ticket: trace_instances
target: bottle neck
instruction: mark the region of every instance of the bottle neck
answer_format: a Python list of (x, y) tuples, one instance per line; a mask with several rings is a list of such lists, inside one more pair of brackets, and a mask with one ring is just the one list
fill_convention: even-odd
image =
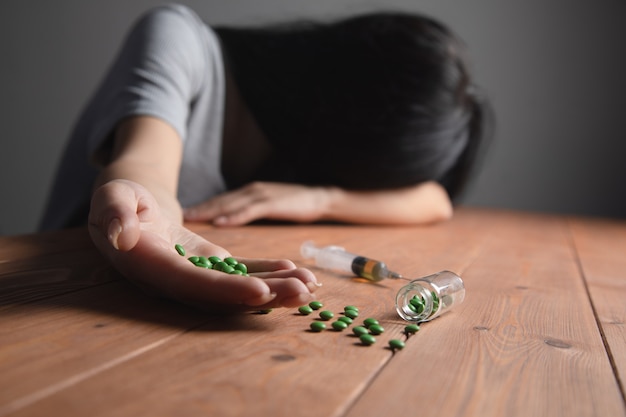
[(408, 321), (415, 322), (422, 322), (431, 320), (439, 315), (439, 300), (438, 289), (425, 281), (418, 279), (411, 282), (402, 288), (398, 293), (396, 301), (396, 308), (401, 317)]

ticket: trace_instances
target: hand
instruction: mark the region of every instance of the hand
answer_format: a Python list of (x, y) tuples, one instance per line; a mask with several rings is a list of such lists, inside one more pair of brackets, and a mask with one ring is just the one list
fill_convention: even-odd
[(303, 223), (320, 220), (328, 204), (329, 192), (326, 188), (281, 183), (261, 182), (254, 182), (236, 190), (224, 193), (210, 200), (185, 210), (184, 215), (186, 221), (207, 221), (220, 226), (239, 226), (261, 219), (283, 220)]
[(191, 305), (205, 309), (225, 308), (234, 310), (259, 309), (278, 307), (295, 307), (306, 303), (313, 299), (312, 293), (318, 286), (315, 276), (308, 269), (298, 268), (289, 260), (274, 260), (238, 258), (248, 266), (250, 277), (244, 277), (196, 267), (174, 250), (175, 243), (183, 245), (189, 254), (225, 257), (230, 256), (229, 252), (197, 235), (163, 215), (154, 197), (141, 185), (127, 180), (113, 180), (98, 188), (93, 194), (89, 222), (89, 232), (96, 246), (125, 277), (141, 286)]

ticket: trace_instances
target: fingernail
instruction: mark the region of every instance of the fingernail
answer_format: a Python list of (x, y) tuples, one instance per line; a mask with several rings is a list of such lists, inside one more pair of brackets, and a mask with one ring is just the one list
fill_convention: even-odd
[(257, 306), (266, 304), (273, 300), (277, 295), (277, 293), (273, 292), (265, 294), (264, 294), (259, 297), (254, 298), (246, 300), (243, 303), (250, 306)]
[(314, 282), (311, 281), (306, 284), (306, 286), (309, 290), (311, 292), (315, 292), (318, 288), (322, 286), (322, 283)]
[(108, 229), (108, 236), (107, 236), (109, 241), (116, 250), (119, 250), (118, 239), (122, 231), (122, 226), (120, 221), (118, 218), (114, 218), (110, 223)]

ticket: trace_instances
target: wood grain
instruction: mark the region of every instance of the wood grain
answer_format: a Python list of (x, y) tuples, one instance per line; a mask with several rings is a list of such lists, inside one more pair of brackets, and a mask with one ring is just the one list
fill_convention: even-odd
[(603, 219), (588, 219), (574, 218), (570, 221), (574, 243), (579, 257), (580, 266), (585, 278), (594, 307), (598, 322), (601, 327), (610, 356), (623, 392), (626, 384), (626, 222), (622, 221)]
[[(552, 216), (500, 214), (493, 213), (481, 228), (488, 240), (480, 258), (475, 261), (464, 274), (467, 293), (465, 302), (457, 312), (426, 324), (407, 349), (394, 357), (346, 416), (379, 415), (407, 415), (419, 410), (419, 416), (556, 416), (625, 415), (623, 402), (599, 334), (571, 244), (566, 222)], [(382, 394), (386, 401), (378, 401)]]
[[(72, 416), (334, 416), (433, 415), (442, 416), (553, 416), (626, 415), (623, 398), (610, 358), (619, 372), (623, 372), (623, 304), (619, 255), (608, 258), (599, 248), (621, 247), (622, 234), (607, 234), (604, 226), (582, 219), (572, 222), (563, 217), (492, 210), (461, 209), (451, 222), (422, 227), (364, 227), (333, 225), (258, 225), (220, 230), (206, 225), (190, 225), (194, 230), (238, 255), (249, 257), (289, 258), (313, 270), (324, 285), (316, 293), (327, 309), (339, 314), (347, 303), (361, 307), (360, 320), (370, 316), (379, 318), (386, 330), (374, 346), (363, 347), (349, 331), (313, 333), (308, 328), (315, 316), (303, 316), (294, 309), (276, 309), (268, 314), (247, 313), (233, 316), (210, 316), (167, 301), (148, 297), (109, 270), (80, 231), (68, 232), (68, 245), (62, 247), (64, 233), (47, 236), (36, 245), (37, 236), (0, 240), (0, 381), (0, 415), (23, 416), (59, 415)], [(299, 256), (300, 243), (307, 241), (344, 246), (349, 251), (385, 261), (393, 269), (412, 279), (446, 269), (462, 274), (467, 288), (466, 301), (456, 310), (424, 325), (418, 334), (409, 338), (405, 349), (394, 353), (385, 346), (390, 338), (403, 338), (404, 323), (395, 312), (394, 296), (405, 281), (364, 282), (348, 274), (322, 270)], [(47, 270), (68, 269), (72, 288), (45, 283)], [(2, 282), (27, 286), (26, 282), (35, 282), (21, 294)], [(85, 262), (74, 262), (77, 253)]]

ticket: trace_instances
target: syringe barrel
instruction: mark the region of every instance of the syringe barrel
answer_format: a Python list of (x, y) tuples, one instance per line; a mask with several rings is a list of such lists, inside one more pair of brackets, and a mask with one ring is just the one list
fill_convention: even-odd
[(342, 248), (337, 246), (328, 246), (320, 248), (314, 246), (312, 242), (306, 242), (302, 245), (301, 254), (306, 258), (314, 258), (316, 265), (322, 268), (331, 269), (352, 273), (352, 262), (358, 255), (347, 252)]
[(352, 272), (352, 263), (357, 255), (349, 253), (336, 247), (327, 247), (320, 250), (315, 257), (316, 265), (323, 268), (338, 270), (345, 272)]

